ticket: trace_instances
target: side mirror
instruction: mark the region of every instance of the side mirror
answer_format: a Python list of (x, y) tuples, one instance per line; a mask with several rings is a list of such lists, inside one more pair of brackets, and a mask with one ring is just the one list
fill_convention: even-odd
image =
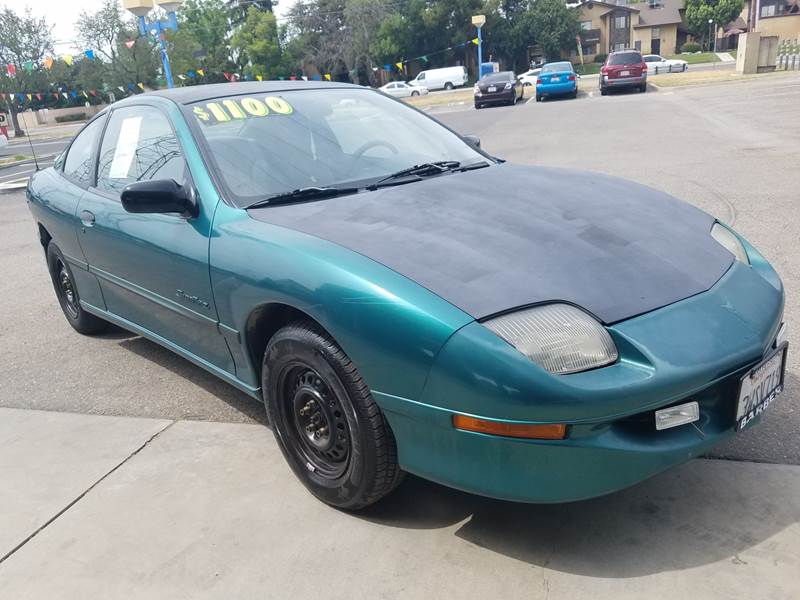
[(122, 206), (127, 212), (139, 214), (144, 213), (178, 213), (185, 216), (196, 217), (199, 213), (199, 208), (194, 195), (189, 188), (182, 186), (171, 179), (142, 181), (128, 185), (124, 188), (121, 195)]
[(463, 140), (469, 145), (474, 148), (479, 149), (481, 146), (481, 142), (479, 137), (474, 135), (463, 135)]

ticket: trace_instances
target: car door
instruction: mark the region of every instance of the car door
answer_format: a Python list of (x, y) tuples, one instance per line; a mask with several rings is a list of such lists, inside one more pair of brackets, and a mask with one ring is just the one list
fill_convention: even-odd
[(412, 95), (412, 91), (411, 87), (404, 83), (396, 82), (397, 92), (397, 97), (403, 98), (405, 97), (409, 97)]
[(199, 213), (197, 217), (188, 217), (177, 214), (132, 214), (125, 211), (119, 198), (124, 186), (138, 181), (170, 179), (194, 189), (181, 145), (166, 114), (153, 105), (132, 105), (114, 109), (109, 118), (99, 148), (95, 184), (85, 192), (77, 209), (81, 223), (79, 239), (91, 271), (98, 277), (108, 312), (160, 337), (194, 357), (198, 357), (229, 372), (234, 370), (226, 343), (218, 331), (218, 316), (211, 289), (208, 262), (209, 239), (215, 202), (198, 197)]
[(42, 218), (53, 241), (60, 249), (71, 269), (81, 300), (101, 310), (105, 307), (101, 291), (95, 276), (89, 273), (83, 252), (80, 246), (77, 233), (79, 225), (78, 208), (81, 198), (93, 181), (94, 173), (94, 157), (108, 114), (101, 114), (84, 127), (76, 136), (64, 154), (58, 157), (54, 164), (54, 170), (61, 174), (46, 197), (41, 198), (42, 205), (48, 209), (47, 218)]
[(387, 86), (386, 90), (389, 95), (396, 97), (399, 95), (399, 91), (396, 83), (391, 83)]

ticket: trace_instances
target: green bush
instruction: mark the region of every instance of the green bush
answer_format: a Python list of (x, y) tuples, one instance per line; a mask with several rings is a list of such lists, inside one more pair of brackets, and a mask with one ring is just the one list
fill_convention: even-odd
[(685, 42), (681, 47), (681, 53), (691, 53), (700, 52), (701, 48), (700, 44), (696, 42)]
[(601, 54), (596, 54), (595, 57), (594, 62), (602, 64), (605, 63), (605, 62), (607, 58), (607, 54), (603, 53), (599, 53)]
[(55, 117), (55, 121), (59, 123), (78, 121), (86, 120), (87, 118), (86, 113), (81, 112), (79, 113), (69, 114)]

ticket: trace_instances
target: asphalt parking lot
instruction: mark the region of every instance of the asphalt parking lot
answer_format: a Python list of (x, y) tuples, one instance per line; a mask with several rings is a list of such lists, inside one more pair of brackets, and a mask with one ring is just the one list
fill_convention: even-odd
[[(515, 162), (587, 169), (621, 176), (668, 191), (734, 225), (770, 259), (783, 278), (787, 292), (786, 318), (790, 325), (790, 343), (797, 347), (800, 318), (800, 269), (798, 263), (800, 212), (797, 205), (800, 176), (794, 159), (800, 152), (800, 120), (797, 116), (800, 77), (773, 77), (753, 82), (606, 96), (585, 93), (577, 99), (474, 110), (471, 106), (437, 111), (435, 116), (460, 132), (480, 135), (486, 150)], [(0, 271), (6, 284), (0, 294), (7, 316), (0, 325), (0, 367), (4, 374), (0, 406), (98, 414), (232, 422), (263, 422), (263, 408), (237, 391), (153, 343), (119, 330), (98, 338), (80, 337), (69, 328), (58, 309), (22, 192), (0, 195)], [(716, 452), (716, 456), (800, 465), (800, 353), (790, 351), (786, 391), (760, 424)]]

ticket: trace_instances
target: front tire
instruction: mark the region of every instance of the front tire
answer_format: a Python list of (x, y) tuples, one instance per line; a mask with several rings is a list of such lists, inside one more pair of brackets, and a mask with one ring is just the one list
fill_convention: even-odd
[(56, 295), (64, 315), (68, 322), (77, 332), (86, 335), (101, 333), (109, 327), (109, 323), (85, 311), (81, 306), (77, 286), (71, 270), (61, 251), (54, 242), (50, 241), (47, 246), (46, 255), (47, 264)]
[(355, 367), (341, 348), (326, 334), (310, 323), (301, 322), (289, 325), (278, 331), (269, 342), (263, 359), (262, 382), (267, 410), (277, 442), (295, 474), (314, 495), (325, 503), (347, 510), (357, 510), (378, 501), (393, 490), (401, 479), (394, 437), (384, 416)]
[(412, 91), (411, 94), (412, 97), (418, 96), (420, 95), (418, 91)]

